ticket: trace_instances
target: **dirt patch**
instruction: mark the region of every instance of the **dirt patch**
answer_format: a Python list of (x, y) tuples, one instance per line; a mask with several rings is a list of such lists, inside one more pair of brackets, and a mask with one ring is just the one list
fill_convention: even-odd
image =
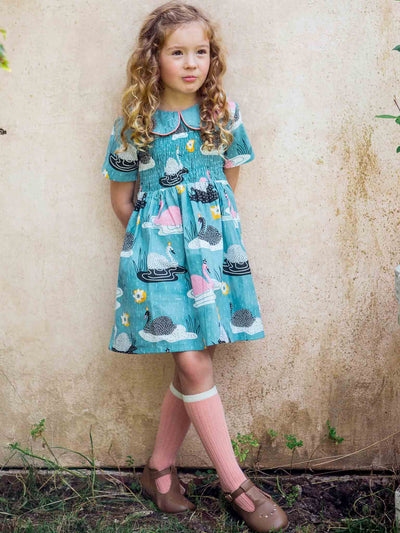
[[(187, 496), (198, 506), (195, 511), (172, 515), (160, 512), (152, 502), (141, 495), (139, 480), (142, 471), (138, 469), (134, 472), (103, 471), (95, 475), (90, 471), (78, 471), (85, 475), (81, 478), (40, 471), (25, 473), (2, 470), (0, 474), (0, 532), (34, 531), (41, 524), (58, 524), (47, 531), (68, 532), (110, 531), (173, 532), (195, 531), (207, 533), (224, 532), (245, 532), (250, 531), (224, 499), (214, 470), (194, 471), (179, 469), (179, 477), (187, 486)], [(261, 488), (270, 493), (288, 514), (290, 525), (286, 532), (394, 532), (394, 493), (400, 482), (400, 475), (336, 475), (300, 473), (291, 475), (261, 471), (249, 470), (245, 473)]]

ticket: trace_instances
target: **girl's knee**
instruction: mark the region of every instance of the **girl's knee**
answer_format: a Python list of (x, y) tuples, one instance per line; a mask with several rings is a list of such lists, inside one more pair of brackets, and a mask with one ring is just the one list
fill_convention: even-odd
[(173, 354), (176, 365), (176, 371), (180, 380), (188, 381), (194, 383), (204, 380), (207, 377), (213, 372), (212, 361), (210, 354), (207, 350), (202, 351), (196, 351), (176, 352)]

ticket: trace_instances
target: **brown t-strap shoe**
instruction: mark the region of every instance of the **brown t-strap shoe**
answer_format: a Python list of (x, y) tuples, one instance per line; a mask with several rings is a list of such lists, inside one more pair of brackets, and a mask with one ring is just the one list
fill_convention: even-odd
[[(177, 513), (189, 510), (194, 510), (196, 507), (191, 501), (181, 494), (179, 480), (176, 468), (173, 464), (162, 470), (153, 469), (149, 467), (149, 457), (140, 478), (140, 482), (143, 494), (152, 500), (160, 510), (169, 513)], [(155, 479), (169, 473), (171, 474), (171, 485), (169, 491), (164, 494), (158, 491)]]
[[(224, 493), (226, 500), (231, 503), (233, 508), (252, 530), (263, 533), (278, 531), (284, 531), (287, 527), (288, 523), (288, 519), (286, 514), (280, 506), (274, 501), (270, 495), (257, 487), (248, 477), (236, 490), (231, 493), (227, 492)], [(233, 501), (242, 493), (246, 494), (254, 504), (256, 510), (252, 511), (246, 511)]]

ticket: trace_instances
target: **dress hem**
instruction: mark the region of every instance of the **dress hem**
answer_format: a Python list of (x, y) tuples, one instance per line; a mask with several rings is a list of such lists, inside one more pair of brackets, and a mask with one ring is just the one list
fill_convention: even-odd
[(110, 347), (110, 345), (108, 348), (110, 352), (119, 353), (126, 355), (140, 355), (160, 353), (164, 353), (168, 354), (176, 352), (197, 350), (201, 351), (205, 349), (209, 346), (215, 346), (225, 344), (232, 344), (236, 342), (249, 341), (254, 340), (258, 340), (266, 337), (265, 332), (263, 331), (259, 333), (254, 335), (247, 335), (243, 338), (231, 341), (218, 343), (196, 348), (192, 346), (183, 347), (178, 350), (173, 350), (167, 351), (163, 350), (144, 352), (131, 351), (133, 352), (125, 351), (120, 351)]

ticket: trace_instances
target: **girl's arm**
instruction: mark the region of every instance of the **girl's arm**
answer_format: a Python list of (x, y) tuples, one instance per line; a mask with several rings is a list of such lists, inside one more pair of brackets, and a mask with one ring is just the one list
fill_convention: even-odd
[(112, 208), (126, 230), (131, 215), (134, 209), (138, 188), (139, 187), (134, 185), (139, 181), (139, 177), (137, 181), (124, 182), (112, 181), (110, 179), (110, 193)]
[(235, 167), (227, 168), (224, 169), (224, 173), (233, 191), (235, 191), (235, 190), (239, 176), (240, 169), (240, 165)]

